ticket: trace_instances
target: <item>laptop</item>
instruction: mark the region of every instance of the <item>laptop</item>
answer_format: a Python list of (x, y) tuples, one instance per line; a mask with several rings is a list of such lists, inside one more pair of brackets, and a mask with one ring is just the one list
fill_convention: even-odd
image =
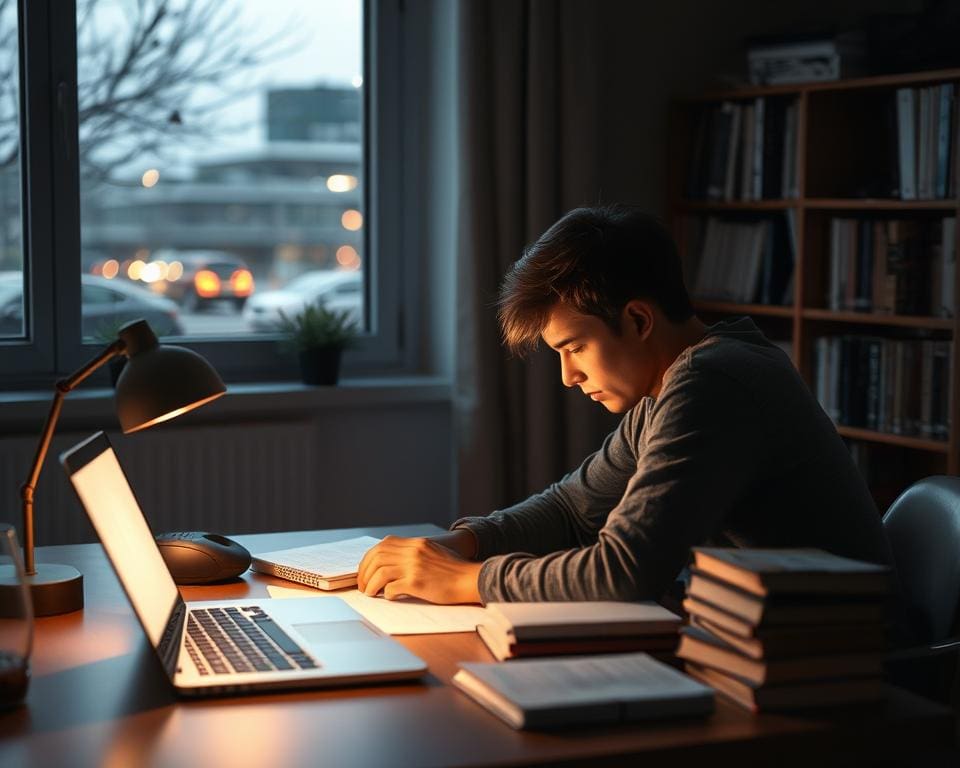
[(334, 596), (277, 600), (248, 598), (239, 600), (183, 601), (155, 542), (152, 533), (107, 436), (100, 431), (60, 456), (61, 462), (102, 543), (107, 556), (176, 693), (187, 696), (220, 695), (281, 688), (338, 686), (418, 678), (427, 671), (424, 662), (371, 624), (340, 599)]

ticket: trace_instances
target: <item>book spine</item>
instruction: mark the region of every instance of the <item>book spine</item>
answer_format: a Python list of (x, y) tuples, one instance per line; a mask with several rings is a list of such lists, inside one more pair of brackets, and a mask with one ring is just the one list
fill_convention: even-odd
[(900, 197), (905, 200), (912, 200), (917, 198), (916, 181), (915, 140), (914, 129), (915, 96), (912, 88), (902, 88), (897, 90), (897, 118), (898, 122)]
[(732, 120), (733, 104), (726, 102), (714, 110), (709, 141), (709, 171), (706, 190), (706, 197), (711, 200), (723, 200), (725, 185), (725, 176), (727, 165), (726, 157), (729, 144), (729, 136), (732, 126)]
[(872, 308), (871, 291), (873, 275), (873, 222), (868, 219), (860, 219), (858, 224), (857, 264), (856, 275), (856, 292), (854, 300), (854, 310), (859, 311), (868, 311)]
[(762, 190), (764, 199), (775, 199), (781, 197), (782, 191), (782, 159), (779, 155), (784, 146), (785, 108), (781, 99), (770, 99), (766, 105), (764, 150)]
[(880, 340), (874, 339), (864, 340), (867, 348), (867, 385), (866, 396), (867, 400), (866, 415), (866, 428), (873, 430), (878, 430), (880, 417), (880, 390), (881, 372), (880, 368), (881, 346)]
[(754, 130), (753, 134), (754, 144), (752, 175), (752, 200), (763, 200), (763, 169), (765, 133), (764, 129), (765, 119), (765, 100), (762, 96), (754, 101)]
[(918, 93), (919, 107), (918, 111), (917, 146), (916, 172), (917, 176), (917, 197), (922, 200), (931, 198), (929, 186), (929, 126), (931, 118), (930, 109), (930, 94), (928, 88), (919, 88)]
[(939, 117), (937, 129), (937, 157), (936, 194), (937, 198), (943, 199), (947, 197), (950, 151), (951, 120), (954, 84), (950, 83), (939, 85)]
[(956, 217), (947, 217), (942, 220), (941, 249), (942, 268), (941, 273), (941, 292), (937, 314), (942, 317), (953, 317), (954, 313), (956, 269)]
[(723, 199), (728, 202), (735, 199), (736, 176), (739, 158), (737, 152), (741, 144), (740, 137), (742, 130), (742, 105), (732, 104), (731, 122), (726, 153), (726, 162)]

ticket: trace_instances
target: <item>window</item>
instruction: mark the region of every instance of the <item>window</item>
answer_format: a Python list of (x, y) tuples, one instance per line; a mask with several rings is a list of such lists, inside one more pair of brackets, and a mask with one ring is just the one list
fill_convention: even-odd
[(20, 184), (20, 110), (18, 24), (16, 2), (0, 2), (0, 339), (20, 339), (26, 336), (25, 312)]
[[(292, 314), (314, 300), (348, 311), (365, 333), (352, 357), (356, 371), (403, 370), (414, 357), (404, 345), (402, 298), (412, 281), (400, 278), (400, 141), (379, 126), (398, 125), (402, 3), (355, 0), (80, 0), (22, 3), (27, 33), (23, 54), (31, 90), (22, 97), (32, 130), (25, 141), (24, 177), (54, 182), (27, 184), (27, 260), (21, 245), (16, 130), (0, 136), (0, 150), (15, 160), (0, 170), (0, 364), (9, 360), (26, 381), (76, 368), (125, 320), (147, 316), (158, 332), (197, 349), (230, 378), (291, 378), (296, 365), (276, 345), (278, 307)], [(18, 61), (16, 3), (0, 1), (0, 62), (13, 74)], [(5, 125), (16, 125), (17, 96), (4, 91), (0, 113)], [(4, 87), (16, 89), (17, 77), (7, 77)], [(52, 158), (38, 150), (53, 145)]]

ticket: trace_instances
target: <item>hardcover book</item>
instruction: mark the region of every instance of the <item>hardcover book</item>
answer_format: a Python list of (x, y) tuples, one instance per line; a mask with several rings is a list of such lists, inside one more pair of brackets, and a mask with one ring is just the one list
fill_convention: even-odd
[(697, 664), (688, 662), (685, 667), (688, 674), (713, 688), (736, 703), (753, 712), (830, 707), (856, 703), (862, 703), (881, 700), (883, 696), (883, 681), (879, 678), (843, 678), (831, 680), (785, 684), (772, 686), (759, 686), (745, 679)]
[(694, 560), (697, 568), (707, 574), (761, 597), (773, 592), (782, 593), (868, 594), (879, 595), (888, 593), (890, 589), (890, 572), (887, 566), (859, 561), (842, 557), (817, 549), (758, 549), (694, 547)]
[(523, 659), (509, 664), (468, 662), (460, 664), (460, 669), (453, 678), (453, 684), (478, 703), (515, 728), (550, 728), (682, 716), (706, 715), (714, 709), (714, 694), (712, 689), (643, 653), (576, 658), (550, 659)]
[(683, 628), (677, 656), (687, 661), (735, 675), (755, 685), (844, 677), (880, 677), (882, 673), (882, 653), (848, 653), (778, 659), (754, 659), (746, 657), (735, 648), (710, 633), (696, 627), (688, 626)]
[(489, 627), (497, 626), (515, 641), (653, 635), (677, 633), (682, 618), (653, 602), (586, 601), (582, 602), (538, 602), (488, 603), (486, 609), (489, 619), (485, 624)]

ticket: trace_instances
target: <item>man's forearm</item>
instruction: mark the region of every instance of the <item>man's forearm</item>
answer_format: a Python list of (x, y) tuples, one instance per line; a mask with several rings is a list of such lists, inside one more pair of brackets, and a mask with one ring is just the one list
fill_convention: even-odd
[(474, 560), (477, 555), (477, 540), (475, 535), (469, 530), (465, 528), (460, 528), (455, 530), (429, 537), (433, 541), (451, 550), (461, 557), (468, 560)]

